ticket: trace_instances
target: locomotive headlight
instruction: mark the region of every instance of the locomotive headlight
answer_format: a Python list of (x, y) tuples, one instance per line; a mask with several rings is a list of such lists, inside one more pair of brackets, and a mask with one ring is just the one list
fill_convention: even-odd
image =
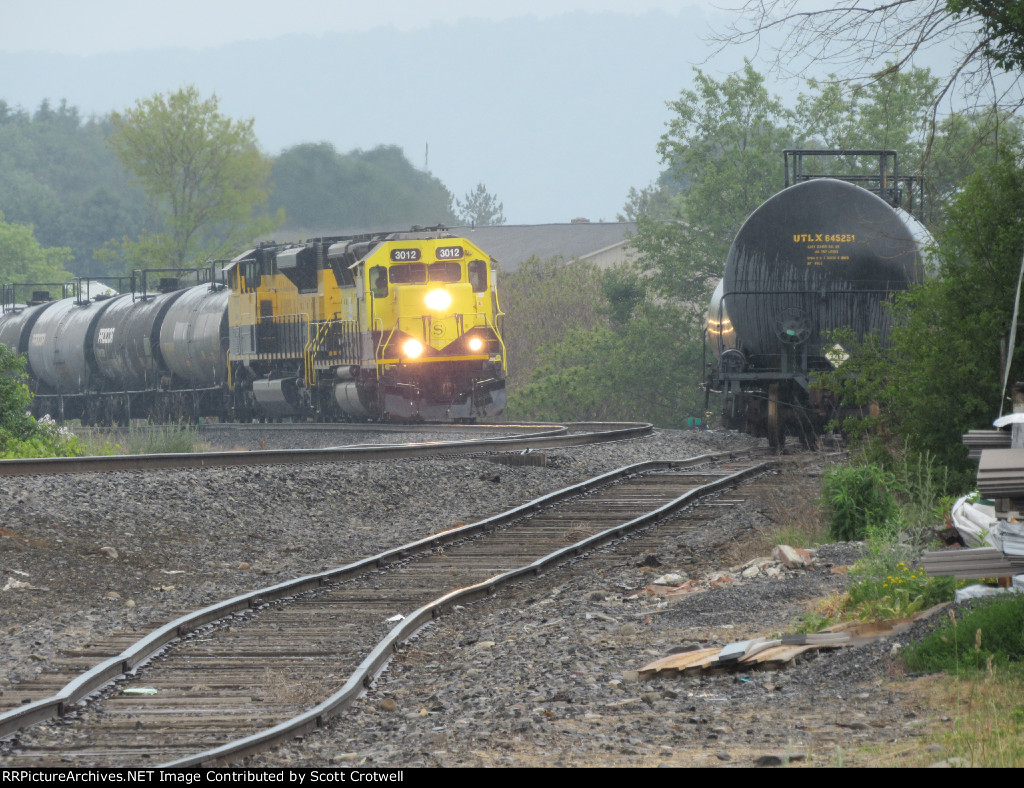
[(415, 339), (409, 339), (402, 344), (402, 353), (408, 358), (417, 358), (422, 354), (424, 347), (420, 341)]
[(424, 301), (428, 309), (435, 311), (442, 311), (448, 308), (452, 302), (452, 297), (445, 289), (435, 289), (426, 293)]
[(484, 344), (483, 340), (479, 337), (473, 337), (468, 341), (468, 346), (470, 350), (475, 352), (479, 351), (483, 348)]

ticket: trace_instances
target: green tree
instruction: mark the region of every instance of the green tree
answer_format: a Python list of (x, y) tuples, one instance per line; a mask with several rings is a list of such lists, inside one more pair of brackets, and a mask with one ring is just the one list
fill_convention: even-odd
[(510, 393), (510, 413), (555, 418), (622, 418), (650, 420), (662, 426), (684, 427), (687, 417), (703, 415), (703, 394), (697, 385), (703, 377), (703, 327), (707, 303), (737, 229), (753, 209), (778, 189), (781, 151), (796, 139), (793, 113), (766, 90), (763, 79), (748, 63), (742, 72), (718, 81), (696, 69), (693, 89), (683, 90), (677, 100), (668, 104), (673, 114), (657, 148), (665, 168), (656, 185), (641, 191), (632, 190), (624, 213), (639, 225), (631, 246), (639, 253), (639, 264), (604, 272), (599, 281), (601, 299), (595, 313), (605, 319), (584, 330), (555, 335), (537, 351), (537, 366), (527, 386)]
[(544, 260), (534, 256), (520, 265), (517, 270), (501, 276), (499, 284), (502, 309), (505, 313), (502, 332), (509, 359), (508, 387), (511, 392), (526, 384), (540, 362), (538, 351), (542, 346), (559, 343), (572, 331), (587, 331), (607, 324), (602, 312), (601, 273), (593, 264), (578, 260), (566, 261), (560, 258)]
[(141, 232), (145, 218), (145, 195), (129, 173), (124, 170), (106, 141), (110, 130), (109, 120), (101, 118), (82, 119), (77, 109), (62, 101), (56, 108), (44, 100), (34, 114), (12, 109), (0, 101), (0, 207), (8, 221), (32, 226), (39, 242), (45, 247), (69, 247), (73, 254), (66, 266), (77, 275), (98, 275), (104, 270), (94, 257), (94, 252), (110, 239)]
[(479, 183), (473, 191), (467, 193), (462, 201), (456, 200), (456, 211), (459, 221), (468, 225), (477, 226), (504, 225), (506, 220), (503, 214), (503, 204), (493, 195), (488, 192), (485, 184)]
[(657, 217), (641, 216), (634, 244), (652, 271), (651, 286), (662, 297), (699, 306), (690, 316), (699, 320), (739, 225), (757, 206), (778, 189), (781, 152), (795, 143), (794, 117), (777, 96), (769, 95), (762, 77), (747, 62), (742, 72), (718, 81), (695, 69), (694, 90), (682, 90), (679, 99), (668, 104), (673, 113), (657, 148), (669, 177), (687, 187), (675, 199), (669, 222)]
[(43, 248), (36, 239), (30, 226), (5, 222), (3, 213), (0, 213), (0, 282), (5, 283), (21, 282), (58, 283), (67, 281), (71, 276), (63, 267), (71, 257), (71, 251), (66, 248)]
[[(977, 171), (991, 167), (1000, 161), (1000, 151), (1024, 151), (1024, 122), (1020, 117), (1000, 109), (986, 108), (975, 111), (952, 113), (938, 123), (930, 151), (919, 170), (925, 177), (926, 192), (932, 207), (941, 207), (956, 198), (963, 183)], [(943, 220), (944, 212), (933, 216), (935, 221)]]
[(832, 75), (823, 80), (811, 79), (807, 84), (812, 93), (798, 96), (796, 116), (810, 143), (817, 147), (840, 150), (873, 149), (894, 149), (901, 155), (905, 171), (919, 171), (928, 137), (931, 107), (937, 94), (938, 81), (928, 69), (915, 68), (905, 72), (891, 71), (873, 82), (845, 84)]
[(27, 438), (31, 433), (36, 422), (27, 413), (31, 405), (32, 397), (27, 384), (27, 377), (25, 373), (25, 359), (10, 351), (5, 345), (0, 344), (0, 440), (5, 444), (0, 446), (0, 450), (4, 449), (7, 440), (19, 440)]
[(799, 6), (791, 0), (745, 0), (735, 9), (734, 22), (712, 37), (720, 48), (757, 42), (760, 53), (774, 71), (786, 76), (806, 76), (830, 68), (842, 82), (877, 81), (896, 71), (907, 70), (921, 54), (938, 47), (947, 66), (941, 75), (932, 108), (937, 112), (942, 99), (957, 92), (973, 107), (997, 106), (1005, 110), (1020, 107), (1020, 90), (1008, 89), (1004, 81), (992, 79), (992, 65), (1008, 70), (1016, 81), (1020, 79), (1024, 36), (1024, 9), (1020, 0), (867, 0), (858, 3), (824, 4), (817, 8)]
[(256, 211), (267, 201), (270, 161), (260, 152), (253, 130), (253, 119), (235, 121), (219, 112), (216, 95), (204, 100), (193, 85), (168, 95), (159, 94), (137, 102), (134, 107), (111, 116), (113, 127), (110, 144), (125, 167), (138, 178), (156, 210), (155, 223), (137, 241), (122, 240), (116, 248), (129, 267), (178, 267), (199, 263), (211, 257), (220, 256), (272, 228), (282, 217), (259, 216)]
[(679, 326), (684, 326), (672, 305), (645, 302), (636, 306), (629, 321), (620, 325), (600, 324), (588, 330), (574, 329), (537, 349), (538, 363), (528, 384), (510, 391), (508, 413), (509, 417), (551, 420), (646, 420), (665, 427), (683, 427), (688, 416), (700, 416), (703, 411), (703, 396), (697, 388), (690, 372), (699, 367), (702, 348), (699, 333), (680, 332)]
[[(809, 93), (798, 96), (796, 115), (806, 137), (805, 145), (839, 150), (890, 149), (899, 153), (900, 174), (923, 175), (928, 208), (926, 217), (933, 225), (942, 222), (944, 203), (955, 195), (961, 183), (978, 168), (991, 163), (1000, 146), (1016, 147), (1022, 138), (1022, 121), (1008, 112), (990, 107), (951, 113), (933, 124), (933, 108), (939, 92), (939, 81), (929, 69), (913, 68), (904, 71), (889, 70), (873, 81), (845, 83), (834, 75), (822, 80), (810, 79), (808, 83)], [(848, 156), (834, 161), (846, 173), (865, 172), (873, 163)]]
[[(882, 436), (894, 437), (896, 445), (930, 456), (960, 474), (960, 480), (973, 478), (975, 468), (968, 464), (961, 436), (970, 428), (988, 428), (999, 413), (1004, 349), (1013, 317), (1013, 298), (1024, 252), (1024, 228), (1019, 220), (1024, 213), (1024, 172), (1019, 157), (1004, 150), (998, 161), (969, 177), (948, 210), (948, 222), (937, 248), (940, 265), (938, 276), (907, 292), (896, 303), (896, 322), (889, 345), (883, 347), (871, 339), (864, 347), (852, 348), (851, 357), (829, 384), (841, 389), (846, 403), (865, 406), (872, 401), (878, 402), (882, 416), (847, 425), (855, 428), (881, 426)], [(1024, 352), (1019, 343), (1009, 367), (1017, 380), (1024, 371)]]
[(648, 420), (662, 426), (683, 427), (686, 417), (702, 414), (703, 398), (689, 373), (701, 363), (700, 325), (693, 326), (679, 315), (679, 306), (654, 298), (639, 271), (627, 265), (603, 271), (584, 261), (533, 258), (501, 279), (502, 305), (507, 314), (503, 334), (510, 360), (508, 416), (518, 418), (561, 420), (613, 419)]
[(947, 6), (957, 19), (962, 19), (971, 22), (978, 19), (982, 22), (983, 48), (984, 54), (1004, 70), (1020, 72), (1024, 71), (1024, 2), (1018, 0), (948, 0)]

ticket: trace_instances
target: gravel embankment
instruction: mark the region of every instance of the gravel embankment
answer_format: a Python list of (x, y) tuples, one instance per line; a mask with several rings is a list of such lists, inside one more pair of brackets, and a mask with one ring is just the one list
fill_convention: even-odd
[[(123, 629), (148, 629), (184, 611), (299, 575), (324, 570), (486, 516), (605, 471), (649, 459), (685, 457), (743, 443), (743, 439), (710, 433), (664, 432), (646, 439), (548, 452), (553, 467), (508, 467), (480, 457), (171, 471), (0, 478), (0, 621), (6, 647), (0, 657), (0, 691), (5, 692), (29, 671), (38, 671), (58, 648)], [(336, 433), (302, 432), (303, 446), (336, 444)], [(266, 432), (266, 448), (293, 448), (282, 442), (300, 440), (293, 433)], [(431, 436), (417, 431), (407, 440), (428, 440)], [(390, 433), (387, 442), (401, 442), (403, 436)], [(260, 436), (247, 434), (244, 440), (258, 444)]]
[[(909, 707), (880, 684), (892, 642), (819, 657), (782, 672), (634, 682), (631, 672), (683, 643), (723, 643), (782, 629), (813, 600), (846, 583), (828, 565), (852, 563), (856, 547), (823, 548), (814, 569), (731, 583), (669, 605), (651, 597), (627, 598), (628, 591), (649, 584), (655, 572), (681, 571), (695, 577), (751, 559), (779, 518), (778, 507), (751, 500), (707, 529), (696, 543), (666, 544), (655, 567), (625, 555), (615, 571), (591, 576), (582, 561), (549, 574), (536, 586), (508, 591), (440, 620), (399, 657), (351, 716), (302, 742), (256, 758), (254, 765), (749, 765), (762, 756), (790, 753), (827, 765), (834, 749), (919, 735), (924, 711)], [(597, 474), (646, 459), (674, 459), (751, 444), (743, 437), (712, 432), (660, 431), (653, 437), (611, 444), (550, 451), (551, 467), (510, 467), (475, 458), (46, 477), (0, 478), (0, 624), (4, 632), (0, 692), (17, 694), (17, 683), (44, 669), (59, 649), (125, 629), (148, 630), (182, 612), (301, 574), (320, 571), (501, 510)], [(804, 499), (814, 496), (814, 480), (800, 472), (786, 492)], [(338, 442), (324, 435), (320, 446)]]

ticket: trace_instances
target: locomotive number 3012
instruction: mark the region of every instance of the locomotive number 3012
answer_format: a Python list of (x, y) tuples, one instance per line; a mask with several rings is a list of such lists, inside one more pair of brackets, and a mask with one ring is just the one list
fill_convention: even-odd
[(445, 260), (458, 259), (463, 256), (463, 248), (460, 246), (448, 246), (444, 247), (438, 247), (436, 250), (436, 255), (438, 259)]

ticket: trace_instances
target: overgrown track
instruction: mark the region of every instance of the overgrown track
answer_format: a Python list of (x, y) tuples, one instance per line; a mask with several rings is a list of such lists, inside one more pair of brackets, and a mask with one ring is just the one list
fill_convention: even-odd
[[(44, 698), (0, 716), (0, 737), (39, 720), (45, 723), (17, 734), (0, 749), (0, 765), (9, 767), (66, 766), (190, 765), (231, 761), (321, 725), (327, 717), (346, 708), (387, 661), (397, 645), (447, 607), (490, 593), (499, 585), (527, 577), (655, 521), (663, 522), (650, 538), (664, 539), (663, 528), (688, 530), (721, 513), (721, 504), (695, 507), (666, 521), (668, 516), (701, 499), (766, 470), (766, 464), (707, 456), (686, 461), (645, 463), (625, 468), (539, 499), (497, 517), (425, 539), (333, 571), (257, 591), (178, 619), (55, 692), (83, 663), (123, 647), (122, 643), (85, 648), (67, 655), (67, 674), (49, 676), (35, 686), (19, 685), (19, 694)], [(389, 618), (406, 616), (389, 634)], [(103, 688), (126, 672), (133, 675)], [(94, 703), (82, 702), (102, 689)]]
[[(575, 423), (568, 425), (551, 425), (538, 433), (534, 425), (532, 433), (453, 441), (394, 444), (371, 444), (314, 449), (275, 450), (105, 456), (9, 460), (0, 460), (0, 476), (143, 470), (187, 469), (192, 468), (291, 464), (346, 461), (365, 461), (415, 457), (432, 457), (481, 453), (489, 451), (517, 451), (581, 445), (633, 438), (649, 434), (654, 429), (650, 423)], [(434, 425), (434, 431), (443, 431), (444, 425)], [(469, 428), (465, 425), (457, 425), (459, 432)], [(509, 425), (509, 429), (517, 429), (517, 425)]]

